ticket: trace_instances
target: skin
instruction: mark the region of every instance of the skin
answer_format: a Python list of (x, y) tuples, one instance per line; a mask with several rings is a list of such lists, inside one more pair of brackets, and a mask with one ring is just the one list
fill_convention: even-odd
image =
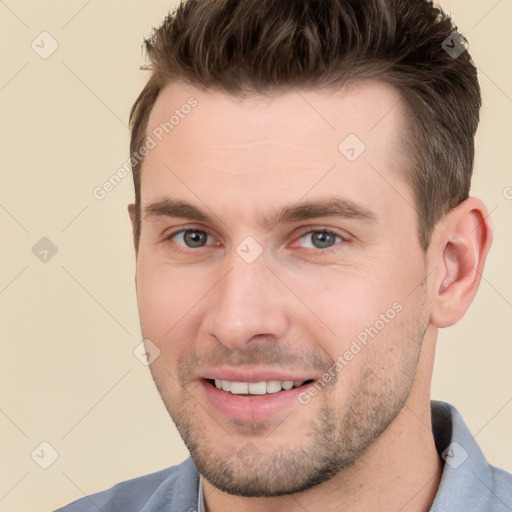
[[(437, 224), (427, 254), (420, 247), (413, 193), (403, 177), (408, 164), (400, 152), (403, 113), (397, 91), (381, 82), (367, 82), (333, 92), (316, 90), (284, 91), (270, 97), (233, 98), (221, 92), (203, 91), (179, 83), (164, 87), (150, 115), (148, 134), (193, 95), (199, 104), (145, 157), (141, 181), (142, 231), (137, 250), (136, 283), (142, 334), (161, 350), (150, 368), (160, 394), (202, 474), (207, 511), (384, 510), (421, 511), (430, 509), (442, 474), (442, 461), (435, 449), (431, 428), (429, 393), (438, 328), (451, 325), (462, 317), (476, 292), (492, 236), (485, 206), (472, 197), (445, 215)], [(278, 370), (318, 380), (349, 348), (358, 335), (396, 304), (402, 309), (305, 405), (295, 400), (268, 417), (239, 420), (224, 416), (207, 398), (202, 378), (211, 371), (231, 369), (244, 373)], [(298, 220), (270, 221), (275, 211), (307, 202), (314, 203), (335, 196), (351, 202), (373, 218), (322, 215)], [(165, 199), (187, 202), (212, 217), (200, 222), (187, 216), (149, 215), (149, 206)], [(337, 148), (350, 132), (363, 141), (367, 149), (352, 163)], [(250, 235), (263, 251), (252, 264), (244, 260), (236, 248)], [(188, 247), (180, 229), (203, 230), (207, 245)], [(315, 246), (322, 234), (331, 245)], [(134, 205), (128, 207), (135, 228)]]

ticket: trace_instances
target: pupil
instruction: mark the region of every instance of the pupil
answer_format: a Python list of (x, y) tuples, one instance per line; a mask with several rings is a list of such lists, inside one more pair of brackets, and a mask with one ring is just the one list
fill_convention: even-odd
[(185, 232), (184, 237), (185, 242), (188, 246), (193, 247), (199, 247), (203, 246), (206, 242), (206, 235), (204, 232), (191, 230)]
[(334, 235), (330, 233), (322, 232), (318, 232), (320, 233), (313, 233), (313, 244), (318, 248), (323, 248), (331, 246), (334, 242)]

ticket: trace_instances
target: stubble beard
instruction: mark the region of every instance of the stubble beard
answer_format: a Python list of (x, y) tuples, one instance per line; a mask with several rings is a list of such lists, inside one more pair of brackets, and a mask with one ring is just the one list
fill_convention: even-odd
[[(183, 385), (180, 389), (180, 400), (172, 400), (166, 390), (164, 376), (152, 369), (153, 378), (167, 409), (178, 429), (199, 472), (215, 487), (228, 494), (246, 497), (275, 497), (298, 493), (328, 481), (362, 457), (399, 414), (408, 398), (414, 383), (426, 324), (424, 315), (419, 313), (399, 335), (401, 340), (408, 339), (406, 354), (397, 364), (385, 366), (367, 364), (360, 373), (358, 381), (343, 407), (338, 407), (327, 388), (312, 400), (323, 400), (316, 417), (307, 425), (299, 421), (304, 435), (293, 444), (283, 445), (278, 449), (265, 450), (265, 431), (271, 432), (265, 424), (244, 425), (243, 436), (239, 437), (222, 430), (214, 418), (210, 417)], [(211, 439), (211, 425), (224, 436), (220, 441)], [(233, 439), (244, 439), (235, 446)], [(290, 419), (301, 412), (300, 408), (297, 413), (290, 414)]]

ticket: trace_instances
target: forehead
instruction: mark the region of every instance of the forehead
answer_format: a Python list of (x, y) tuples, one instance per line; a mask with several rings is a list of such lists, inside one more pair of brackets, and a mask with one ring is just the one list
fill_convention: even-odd
[(334, 188), (364, 202), (381, 202), (383, 193), (390, 194), (389, 182), (402, 181), (400, 140), (403, 115), (400, 94), (392, 87), (382, 82), (366, 81), (335, 91), (291, 89), (266, 96), (235, 97), (213, 90), (203, 91), (184, 84), (170, 84), (162, 90), (150, 114), (147, 133), (156, 143), (144, 160), (141, 182), (142, 204), (170, 194), (201, 197), (215, 195), (211, 200), (228, 197), (235, 203), (238, 196), (243, 195), (246, 201), (238, 205), (243, 209), (252, 200), (272, 202), (277, 199), (275, 189), (295, 202), (307, 194), (330, 192)]
[[(231, 96), (223, 92), (211, 90), (203, 91), (188, 85), (176, 83), (170, 84), (162, 89), (151, 112), (148, 124), (148, 134), (160, 127), (164, 129), (163, 137), (172, 146), (173, 138), (176, 145), (199, 148), (203, 156), (210, 154), (209, 150), (219, 157), (222, 153), (232, 154), (235, 145), (244, 146), (244, 151), (249, 150), (251, 159), (258, 152), (256, 147), (265, 145), (270, 154), (261, 156), (252, 164), (278, 156), (279, 148), (273, 148), (280, 142), (284, 153), (288, 144), (294, 146), (294, 153), (310, 153), (314, 148), (319, 153), (330, 149), (339, 152), (338, 146), (347, 134), (355, 134), (371, 150), (379, 151), (381, 157), (388, 152), (381, 151), (391, 143), (396, 143), (399, 132), (402, 107), (398, 90), (381, 81), (366, 81), (356, 83), (335, 91), (312, 89), (293, 89), (277, 92), (271, 95), (252, 95), (244, 97)], [(191, 108), (187, 105), (192, 102), (197, 105)], [(255, 146), (254, 152), (250, 150), (249, 145)], [(165, 137), (171, 134), (175, 137)], [(305, 151), (299, 150), (304, 146)]]

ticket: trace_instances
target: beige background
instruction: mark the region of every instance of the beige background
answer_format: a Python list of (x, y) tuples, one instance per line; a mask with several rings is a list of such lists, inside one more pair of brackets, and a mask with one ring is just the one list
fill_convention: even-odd
[[(1, 512), (46, 511), (122, 480), (160, 469), (184, 459), (187, 454), (155, 390), (148, 370), (132, 353), (141, 339), (134, 288), (134, 257), (126, 204), (133, 199), (131, 175), (101, 201), (93, 198), (92, 189), (102, 184), (125, 162), (128, 155), (127, 112), (146, 79), (140, 70), (142, 37), (160, 22), (173, 2), (165, 1), (85, 0), (56, 2), (0, 0), (2, 63), (0, 67), (1, 153), (0, 219), (2, 230), (0, 297), (2, 331), (0, 417), (1, 452), (0, 505)], [(511, 154), (512, 70), (509, 57), (512, 50), (512, 0), (488, 1), (448, 0), (441, 4), (452, 13), (470, 42), (470, 49), (481, 75), (484, 105), (477, 143), (476, 173), (473, 192), (488, 204), (495, 231), (495, 240), (478, 296), (463, 322), (441, 333), (432, 396), (456, 404), (491, 463), (512, 470), (511, 426), (512, 422), (512, 274), (511, 270), (512, 196)], [(31, 251), (42, 237), (48, 237), (59, 251), (44, 264)], [(43, 30), (51, 34), (60, 47), (45, 60), (30, 47), (34, 38), (40, 52), (50, 50), (52, 41), (38, 37)], [(36, 464), (50, 461), (51, 450), (40, 443), (47, 441), (60, 455), (47, 470)]]

